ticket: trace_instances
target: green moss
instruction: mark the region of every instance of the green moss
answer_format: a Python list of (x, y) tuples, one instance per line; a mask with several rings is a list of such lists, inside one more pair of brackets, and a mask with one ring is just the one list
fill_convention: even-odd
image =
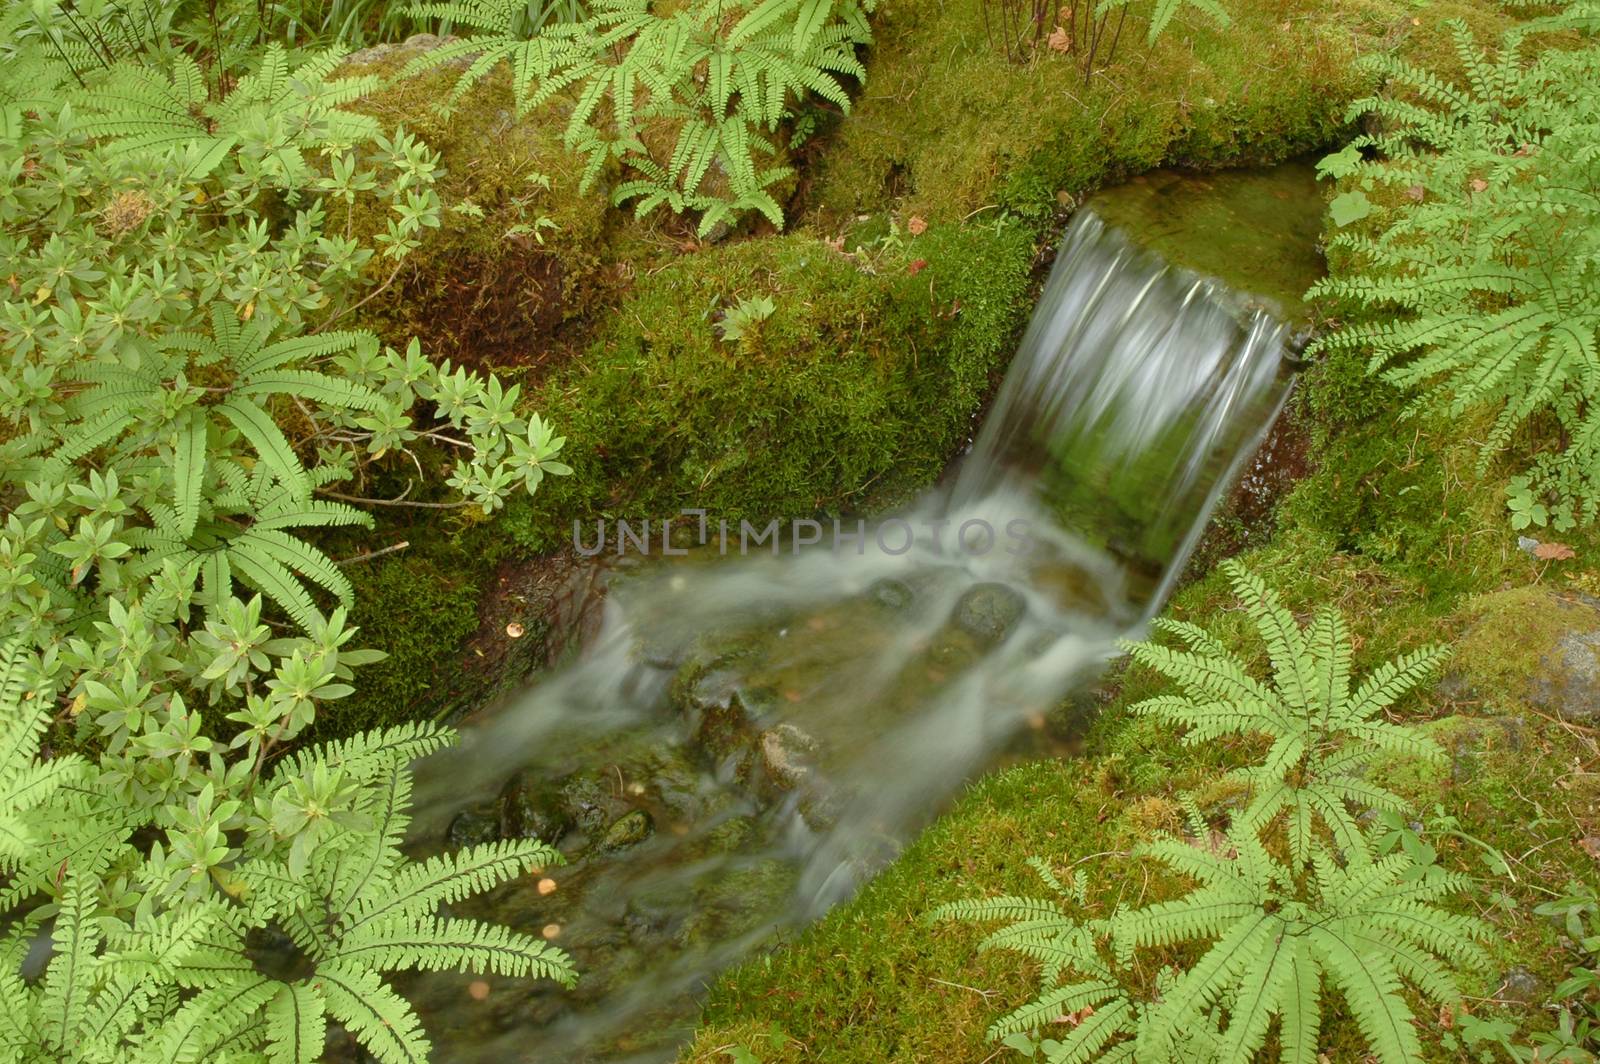
[(1045, 50), (1026, 64), (1010, 63), (986, 34), (983, 5), (924, 0), (887, 0), (878, 7), (867, 89), (820, 161), (814, 201), (829, 225), (902, 197), (908, 211), (946, 219), (996, 205), (1039, 219), (1055, 211), (1059, 192), (1075, 195), (1108, 179), (1170, 163), (1208, 167), (1277, 161), (1326, 144), (1342, 126), (1344, 105), (1369, 85), (1351, 66), (1356, 48), (1389, 29), (1340, 4), (1273, 1), (1229, 4), (1234, 28), (1218, 31), (1197, 20), (1175, 26), (1152, 50), (1144, 47), (1141, 21), (1131, 19), (1112, 64), (1085, 82), (1073, 58)]
[[(578, 191), (584, 159), (562, 146), (563, 119), (553, 106), (519, 117), (505, 66), (496, 69), (447, 112), (441, 108), (455, 83), (456, 71), (441, 68), (414, 78), (399, 79), (398, 70), (417, 52), (403, 48), (358, 70), (386, 77), (384, 88), (355, 105), (391, 129), (402, 126), (438, 152), (442, 171), (436, 184), (443, 206), (441, 227), (428, 231), (391, 286), (361, 310), (359, 322), (398, 346), (417, 336), (432, 358), (505, 368), (543, 363), (553, 347), (553, 333), (593, 309), (605, 291), (605, 242), (610, 218), (603, 190)], [(357, 216), (353, 225), (381, 231), (383, 219)]]
[(401, 555), (372, 563), (365, 571), (353, 572), (358, 594), (351, 621), (359, 627), (358, 643), (386, 651), (387, 659), (360, 669), (355, 694), (329, 705), (316, 725), (322, 734), (343, 735), (417, 718), (431, 688), (455, 668), (464, 643), (478, 627), (478, 604), (483, 588), (483, 572), (471, 566), (442, 566), (426, 555)]
[[(694, 506), (731, 520), (846, 510), (897, 497), (932, 480), (964, 435), (1022, 320), (1033, 247), (1025, 230), (1004, 225), (935, 227), (900, 249), (846, 256), (818, 239), (796, 234), (705, 249), (642, 278), (585, 355), (552, 376), (533, 400), (570, 440), (564, 453), (577, 474), (546, 486), (538, 499), (511, 507), (500, 525), (526, 547), (544, 549), (568, 539), (573, 518), (663, 516)], [(776, 309), (735, 344), (721, 338), (720, 317), (741, 299), (772, 299)]]

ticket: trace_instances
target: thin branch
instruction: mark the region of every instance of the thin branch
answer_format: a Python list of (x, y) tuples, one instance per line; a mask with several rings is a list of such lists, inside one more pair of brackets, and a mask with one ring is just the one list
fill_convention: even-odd
[(336, 560), (334, 564), (338, 566), (343, 566), (361, 563), (386, 555), (407, 549), (410, 545), (408, 541), (401, 541), (389, 546), (378, 550), (356, 555), (346, 559)]

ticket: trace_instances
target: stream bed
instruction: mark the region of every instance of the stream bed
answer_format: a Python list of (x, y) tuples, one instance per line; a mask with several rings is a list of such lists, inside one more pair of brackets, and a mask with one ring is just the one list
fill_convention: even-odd
[[(548, 938), (573, 954), (581, 977), (576, 991), (514, 979), (414, 974), (401, 987), (420, 1008), (441, 1061), (669, 1061), (692, 1030), (700, 994), (718, 972), (804, 926), (855, 891), (975, 776), (1011, 757), (1059, 752), (1077, 730), (1067, 705), (1163, 602), (1221, 493), (1259, 444), (1288, 392), (1282, 357), (1303, 288), (1317, 276), (1321, 202), (1304, 163), (1267, 171), (1203, 176), (1157, 173), (1094, 198), (1070, 225), (1030, 326), (976, 442), (948, 479), (901, 513), (873, 518), (789, 522), (762, 539), (691, 516), (650, 528), (650, 550), (601, 521), (584, 530), (602, 578), (586, 580), (599, 621), (573, 660), (463, 726), (460, 746), (419, 766), (415, 845), (422, 851), (501, 838), (536, 837), (558, 846), (566, 861), (457, 907)], [(1252, 248), (1220, 247), (1213, 227), (1236, 231), (1251, 218)], [(1218, 282), (1167, 264), (1167, 259), (1223, 278)]]

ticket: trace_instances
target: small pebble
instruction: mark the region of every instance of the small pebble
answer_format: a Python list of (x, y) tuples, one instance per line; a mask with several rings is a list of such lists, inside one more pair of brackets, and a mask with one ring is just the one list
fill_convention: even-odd
[(488, 982), (481, 980), (474, 980), (469, 984), (468, 989), (469, 996), (474, 1000), (479, 1001), (483, 1001), (487, 999), (490, 993), (490, 988)]
[(506, 627), (506, 632), (507, 636), (513, 639), (521, 638), (525, 633), (525, 629), (523, 625), (517, 622), (511, 622)]
[(548, 940), (553, 940), (560, 936), (561, 930), (561, 925), (553, 923), (544, 926), (541, 931), (542, 937)]
[[(557, 882), (552, 878), (547, 877), (539, 880), (537, 887), (538, 892), (542, 895), (548, 895), (556, 891), (558, 886)], [(545, 937), (554, 937), (548, 935)]]

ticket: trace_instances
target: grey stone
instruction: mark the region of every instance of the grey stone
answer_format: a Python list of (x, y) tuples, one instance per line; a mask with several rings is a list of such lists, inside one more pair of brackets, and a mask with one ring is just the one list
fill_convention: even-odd
[(1591, 722), (1600, 718), (1600, 629), (1588, 631), (1571, 631), (1560, 637), (1553, 648), (1541, 659), (1539, 672), (1530, 680), (1528, 700), (1537, 707), (1572, 721)]
[(1026, 611), (1026, 603), (1019, 592), (1001, 583), (979, 583), (965, 592), (958, 601), (952, 616), (953, 623), (985, 647), (994, 646), (1006, 638)]
[(1518, 966), (1507, 971), (1502, 978), (1502, 984), (1496, 996), (1498, 1000), (1525, 1005), (1535, 1005), (1542, 1004), (1546, 996), (1547, 989), (1544, 982), (1526, 968)]

